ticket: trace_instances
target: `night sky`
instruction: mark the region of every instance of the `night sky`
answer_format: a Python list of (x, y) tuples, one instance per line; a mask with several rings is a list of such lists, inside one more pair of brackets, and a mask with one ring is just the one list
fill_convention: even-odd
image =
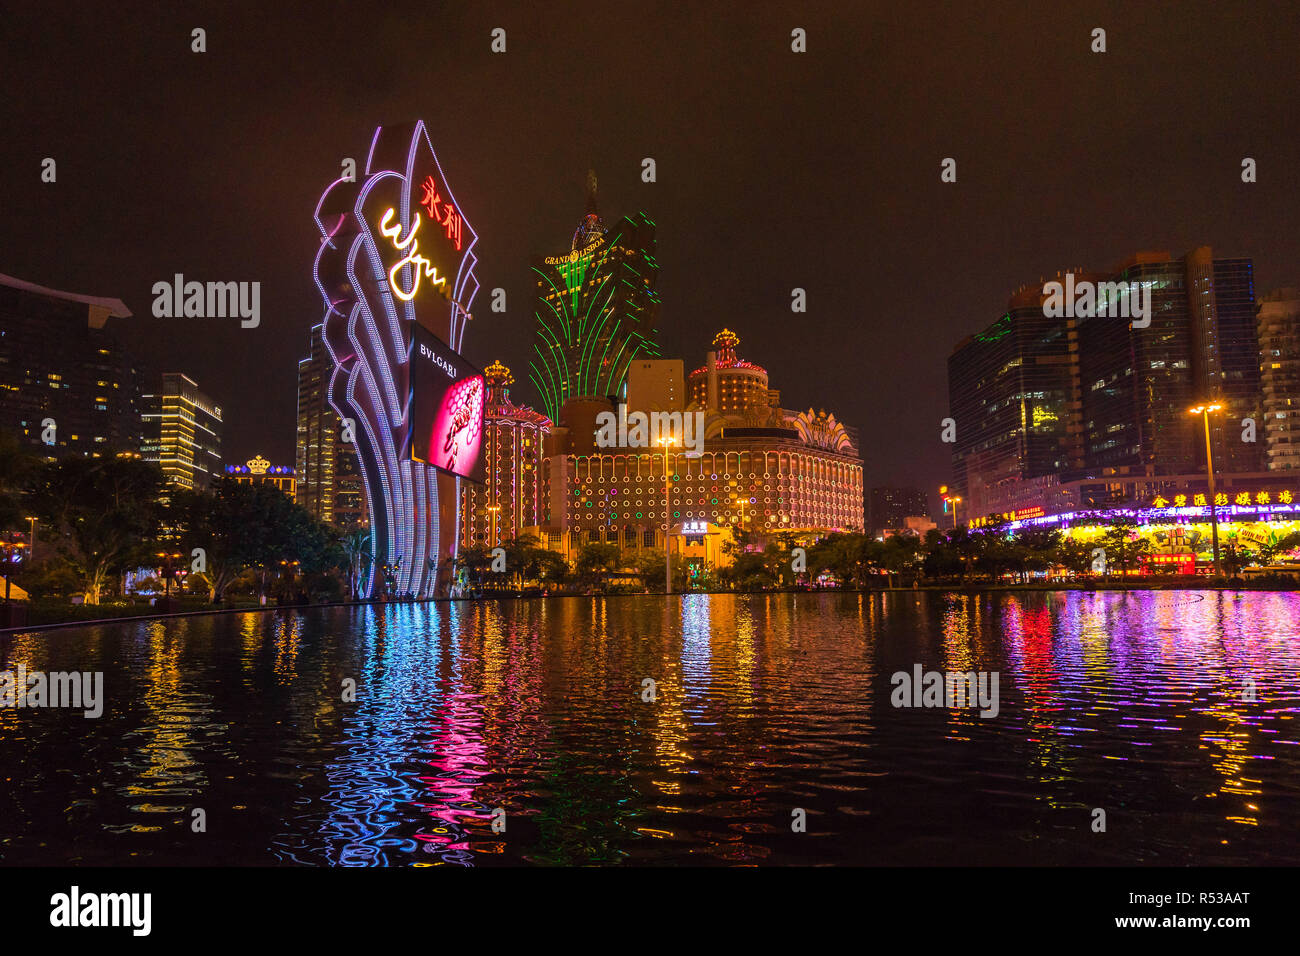
[[(67, 291), (122, 298), (136, 315), (113, 326), (146, 363), (188, 373), (226, 410), (225, 458), (293, 463), (297, 368), (322, 307), (309, 273), (317, 245), (312, 209), (348, 155), (362, 163), (374, 126), (424, 118), (455, 194), (478, 234), (480, 292), (465, 340), (465, 356), (480, 367), (499, 357), (516, 373), (515, 400), (536, 403), (526, 372), (533, 341), (530, 256), (564, 254), (584, 209), (584, 174), (595, 167), (606, 222), (640, 207), (657, 222), (662, 351), (694, 368), (722, 325), (741, 335), (740, 355), (766, 366), (786, 408), (824, 407), (861, 430), (866, 484), (946, 482), (950, 463), (938, 426), (947, 411), (946, 360), (954, 344), (997, 318), (1014, 288), (1067, 267), (1109, 268), (1140, 248), (1183, 253), (1200, 244), (1256, 261), (1257, 292), (1300, 283), (1296, 123), (1300, 69), (1296, 11), (1227, 3), (1091, 4), (1069, 13), (1052, 5), (783, 4), (523, 3), (320, 3), (298, 13), (288, 4), (67, 4), (42, 1), (7, 5), (0, 36), (0, 272)], [(237, 319), (153, 319), (151, 286), (180, 272), (189, 280), (262, 282), (261, 327), (242, 330)], [(1105, 27), (1109, 53), (1090, 53), (1091, 29)], [(791, 288), (807, 289), (808, 313), (790, 312)], [(489, 311), (490, 289), (507, 289), (508, 312)], [(958, 183), (940, 183), (942, 158), (957, 159)], [(1258, 160), (1258, 183), (1241, 183), (1241, 159)], [(40, 182), (42, 158), (57, 159), (57, 184)], [(807, 30), (808, 53), (790, 52), (792, 28)], [(492, 28), (507, 29), (507, 53), (490, 52)], [(656, 159), (658, 182), (641, 182), (641, 158)], [(207, 30), (207, 53), (191, 53), (192, 28)]]

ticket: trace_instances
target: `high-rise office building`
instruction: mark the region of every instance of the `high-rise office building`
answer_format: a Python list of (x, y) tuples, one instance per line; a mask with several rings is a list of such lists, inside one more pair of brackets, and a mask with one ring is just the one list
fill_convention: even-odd
[(343, 527), (356, 527), (366, 524), (365, 497), (354, 443), (346, 441), (342, 424), (328, 400), (329, 383), (334, 367), (322, 339), (322, 326), (316, 325), (311, 331), (309, 355), (298, 362), (298, 391), (296, 437), (297, 501), (319, 520)]
[(8, 429), (52, 459), (68, 452), (93, 456), (139, 450), (142, 436), (139, 370), (108, 327), (108, 320), (129, 318), (131, 313), (120, 299), (68, 293), (0, 275), (0, 428)]
[(158, 387), (142, 396), (144, 408), (144, 437), (140, 447), (143, 459), (159, 464), (167, 481), (177, 487), (200, 490), (210, 488), (213, 478), (221, 476), (222, 410), (184, 373), (171, 372), (161, 375)]
[(1152, 312), (1149, 327), (1133, 327), (1129, 321), (1107, 316), (1077, 318), (1079, 379), (1084, 445), (1080, 476), (1185, 474), (1205, 468), (1205, 442), (1187, 409), (1202, 401), (1216, 401), (1225, 407), (1210, 419), (1216, 470), (1237, 473), (1257, 471), (1262, 467), (1261, 444), (1241, 441), (1241, 420), (1259, 415), (1259, 367), (1252, 263), (1249, 259), (1215, 259), (1209, 247), (1199, 247), (1178, 260), (1165, 253), (1139, 253), (1116, 269), (1113, 281), (1141, 283), (1150, 287)]
[[(1242, 441), (1242, 420), (1260, 417), (1260, 375), (1251, 260), (1215, 258), (1210, 247), (1201, 247), (1176, 260), (1166, 252), (1138, 253), (1108, 274), (1070, 270), (1068, 289), (1090, 284), (1096, 292), (1095, 307), (1048, 312), (1042, 284), (1020, 290), (1007, 314), (979, 335), (963, 340), (949, 359), (950, 410), (956, 424), (953, 483), (971, 517), (1050, 505), (1057, 485), (1076, 479), (1189, 474), (1205, 468), (1205, 438), (1188, 410), (1201, 401), (1217, 401), (1224, 409), (1210, 418), (1216, 471), (1243, 474), (1262, 468), (1262, 442)], [(1135, 285), (1142, 293), (1128, 302), (1138, 306), (1149, 291), (1151, 312), (1145, 320), (1103, 305), (1107, 296), (1124, 295)]]
[(1288, 288), (1265, 295), (1259, 304), (1258, 321), (1263, 426), (1260, 438), (1264, 443), (1267, 469), (1271, 471), (1300, 469), (1300, 290)]
[(948, 360), (950, 414), (956, 424), (953, 448), (953, 484), (972, 514), (981, 514), (1010, 495), (1027, 489), (1026, 480), (1057, 474), (1069, 466), (1077, 441), (1070, 428), (1074, 389), (1071, 371), (1072, 319), (1046, 317), (1041, 287), (1026, 287), (1013, 294), (1005, 314), (982, 332), (960, 342)]
[(558, 422), (563, 405), (574, 398), (613, 398), (619, 396), (631, 362), (640, 357), (658, 356), (656, 323), (659, 301), (655, 288), (658, 266), (655, 256), (655, 224), (642, 211), (625, 217), (607, 228), (597, 212), (595, 175), (588, 173), (587, 212), (576, 230), (568, 254), (535, 260), (533, 269), (537, 279), (535, 357), (530, 364), (530, 377), (548, 417)]
[(484, 484), (462, 481), (461, 544), (466, 547), (477, 545), (494, 547), (517, 536), (526, 528), (536, 528), (544, 523), (547, 492), (543, 465), (544, 441), (552, 426), (551, 421), (534, 409), (514, 404), (509, 398), (508, 389), (514, 381), (509, 369), (495, 361), (484, 372), (487, 389), (484, 411), (483, 440), (486, 479)]

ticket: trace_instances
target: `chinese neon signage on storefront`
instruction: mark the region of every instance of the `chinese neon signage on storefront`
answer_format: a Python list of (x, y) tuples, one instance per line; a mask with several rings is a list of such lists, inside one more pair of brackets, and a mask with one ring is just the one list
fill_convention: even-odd
[[(1214, 501), (1215, 507), (1225, 507), (1231, 505), (1246, 507), (1250, 506), (1291, 505), (1294, 501), (1293, 493), (1289, 490), (1281, 490), (1275, 494), (1268, 491), (1250, 492), (1243, 491), (1231, 495), (1220, 492), (1215, 495)], [(1158, 508), (1208, 507), (1207, 494), (1199, 493), (1194, 495), (1179, 494), (1170, 499), (1158, 494), (1151, 502), (1151, 507)]]

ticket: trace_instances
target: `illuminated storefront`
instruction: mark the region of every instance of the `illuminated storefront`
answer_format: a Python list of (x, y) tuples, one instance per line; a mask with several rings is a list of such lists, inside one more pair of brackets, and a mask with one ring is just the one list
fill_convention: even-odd
[(458, 357), (478, 283), (474, 276), (476, 235), (455, 198), (432, 147), (425, 125), (420, 123), (375, 131), (362, 172), (342, 176), (322, 195), (315, 217), (321, 238), (313, 274), (325, 305), (322, 337), (333, 364), (328, 398), (340, 421), (343, 441), (355, 443), (376, 559), (361, 590), (372, 597), (387, 587), (393, 593), (426, 598), (448, 593), (456, 551), (460, 481), (478, 470), (484, 380)]

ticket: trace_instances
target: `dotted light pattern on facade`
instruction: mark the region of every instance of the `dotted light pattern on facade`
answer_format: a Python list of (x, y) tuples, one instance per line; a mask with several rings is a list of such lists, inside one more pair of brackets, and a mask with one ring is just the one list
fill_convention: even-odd
[[(756, 531), (815, 528), (861, 528), (863, 521), (862, 467), (858, 460), (815, 451), (759, 450), (752, 444), (747, 451), (707, 451), (697, 459), (678, 453), (669, 456), (671, 497), (668, 516), (671, 523), (705, 520), (721, 526), (735, 526)], [(567, 504), (570, 526), (584, 530), (612, 527), (652, 529), (663, 524), (665, 513), (663, 454), (576, 456), (575, 475)]]
[(509, 369), (499, 362), (494, 362), (483, 373), (489, 390), (484, 415), (484, 449), (487, 479), (485, 484), (463, 483), (462, 490), (461, 544), (465, 546), (482, 545), (493, 547), (518, 535), (522, 529), (543, 524), (547, 490), (545, 471), (542, 463), (544, 438), (553, 425), (549, 419), (532, 409), (511, 403), (507, 388), (515, 382)]

